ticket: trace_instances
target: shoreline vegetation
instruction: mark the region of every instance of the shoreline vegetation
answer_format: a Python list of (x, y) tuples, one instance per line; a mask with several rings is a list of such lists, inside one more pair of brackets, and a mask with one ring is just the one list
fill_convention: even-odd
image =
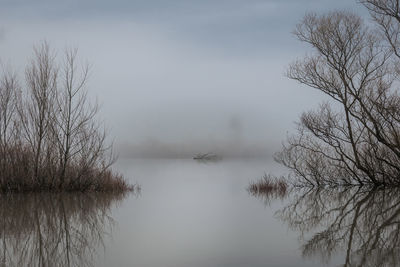
[[(400, 187), (400, 96), (399, 92), (400, 62), (400, 14), (397, 0), (382, 1), (378, 0), (363, 0), (359, 3), (367, 8), (372, 18), (371, 22), (365, 23), (361, 17), (348, 11), (335, 11), (320, 15), (312, 13), (305, 16), (295, 29), (294, 34), (298, 40), (310, 46), (311, 50), (305, 57), (296, 61), (289, 66), (286, 76), (306, 86), (322, 92), (329, 100), (319, 105), (316, 109), (303, 113), (297, 125), (297, 133), (288, 137), (281, 152), (277, 153), (275, 157), (276, 161), (289, 168), (292, 172), (287, 179), (298, 185), (312, 187), (360, 186), (381, 187)], [(276, 182), (270, 178), (260, 184), (250, 185), (258, 190), (278, 190)]]
[(102, 125), (98, 122), (97, 115), (99, 108), (98, 104), (89, 102), (86, 86), (89, 73), (89, 68), (87, 64), (78, 64), (77, 49), (66, 49), (60, 60), (45, 41), (35, 48), (33, 55), (26, 67), (23, 81), (10, 67), (3, 66), (0, 79), (0, 192), (51, 192), (71, 191), (82, 192), (94, 191), (109, 192), (124, 192), (139, 189), (138, 185), (131, 185), (120, 175), (109, 169), (116, 159), (112, 152), (112, 145), (107, 144), (107, 134)]

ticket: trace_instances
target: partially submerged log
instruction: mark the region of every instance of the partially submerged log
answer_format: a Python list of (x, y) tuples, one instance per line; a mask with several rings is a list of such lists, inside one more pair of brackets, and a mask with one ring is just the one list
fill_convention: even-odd
[(209, 161), (215, 161), (223, 159), (219, 156), (215, 154), (211, 153), (198, 153), (200, 154), (196, 154), (193, 158), (194, 160)]

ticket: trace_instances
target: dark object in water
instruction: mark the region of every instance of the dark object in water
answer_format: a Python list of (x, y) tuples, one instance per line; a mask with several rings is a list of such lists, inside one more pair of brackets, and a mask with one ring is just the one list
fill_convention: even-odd
[(259, 195), (263, 195), (267, 196), (271, 195), (275, 198), (279, 197), (281, 198), (285, 197), (288, 192), (288, 182), (282, 177), (280, 178), (274, 177), (270, 175), (264, 174), (263, 178), (256, 182), (251, 183), (248, 188), (248, 190), (251, 194), (256, 196)]
[(194, 160), (210, 161), (214, 161), (221, 160), (221, 157), (215, 154), (211, 153), (207, 153), (203, 154), (200, 153), (193, 157)]

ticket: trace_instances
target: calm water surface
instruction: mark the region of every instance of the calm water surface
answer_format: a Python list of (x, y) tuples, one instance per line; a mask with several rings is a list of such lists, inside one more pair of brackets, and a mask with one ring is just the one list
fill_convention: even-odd
[(399, 226), (400, 201), (399, 192), (369, 192), (357, 189), (352, 190), (318, 191), (296, 190), (284, 197), (269, 195), (252, 196), (246, 190), (249, 182), (256, 180), (265, 172), (282, 173), (282, 168), (270, 159), (257, 159), (245, 160), (233, 159), (207, 163), (176, 159), (120, 159), (114, 167), (133, 182), (138, 182), (142, 187), (141, 194), (131, 194), (126, 197), (100, 194), (67, 194), (59, 195), (43, 194), (3, 196), (1, 200), (1, 255), (3, 266), (131, 266), (148, 267), (169, 266), (173, 267), (264, 266), (358, 266), (397, 266), (400, 243)]

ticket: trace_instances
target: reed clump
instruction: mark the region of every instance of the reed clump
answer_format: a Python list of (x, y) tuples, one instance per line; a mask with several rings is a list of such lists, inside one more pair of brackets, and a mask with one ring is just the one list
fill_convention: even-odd
[(287, 181), (282, 177), (278, 178), (277, 177), (273, 177), (270, 175), (265, 174), (262, 179), (259, 180), (255, 182), (253, 182), (249, 185), (248, 190), (252, 195), (257, 196), (268, 196), (271, 198), (283, 198), (287, 195), (289, 186), (288, 185)]

